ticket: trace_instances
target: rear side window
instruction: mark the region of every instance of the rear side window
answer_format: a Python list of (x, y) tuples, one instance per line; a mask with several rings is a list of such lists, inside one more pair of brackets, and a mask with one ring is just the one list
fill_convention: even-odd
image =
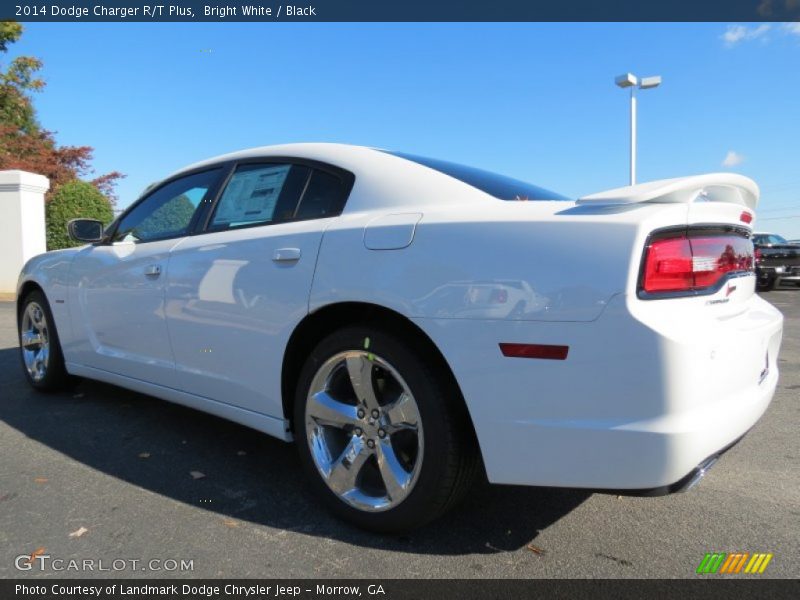
[(351, 183), (334, 174), (304, 165), (292, 164), (261, 164), (241, 164), (231, 177), (217, 203), (209, 227), (213, 231), (297, 220), (315, 219), (338, 215), (344, 206)]
[(295, 214), (296, 219), (307, 219), (322, 218), (339, 214), (343, 208), (347, 192), (345, 183), (337, 176), (318, 170), (313, 170), (310, 180)]
[(551, 191), (526, 182), (485, 170), (446, 161), (397, 152), (387, 152), (393, 155), (422, 165), (459, 180), (501, 200), (517, 201), (532, 200), (567, 200), (568, 198)]

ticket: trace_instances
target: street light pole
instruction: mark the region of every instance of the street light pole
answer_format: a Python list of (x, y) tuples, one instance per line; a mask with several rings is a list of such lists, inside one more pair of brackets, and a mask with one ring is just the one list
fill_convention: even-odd
[(657, 87), (661, 82), (661, 76), (648, 77), (639, 79), (630, 72), (615, 78), (616, 85), (622, 88), (630, 88), (630, 186), (635, 185), (636, 181), (637, 128), (637, 106), (636, 89), (648, 89)]
[(636, 87), (631, 87), (630, 92), (630, 185), (632, 186), (636, 184), (636, 179), (637, 129), (637, 101), (635, 91)]

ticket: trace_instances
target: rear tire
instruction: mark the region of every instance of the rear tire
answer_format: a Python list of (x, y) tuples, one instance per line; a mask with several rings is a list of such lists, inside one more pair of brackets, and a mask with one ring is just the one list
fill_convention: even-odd
[(420, 526), (441, 515), (462, 497), (473, 481), (479, 462), (477, 449), (463, 400), (446, 375), (416, 354), (414, 340), (373, 326), (362, 325), (348, 327), (335, 332), (319, 343), (305, 363), (298, 382), (294, 408), (294, 434), (303, 465), (317, 494), (334, 514), (362, 528), (378, 532), (401, 532)]
[(50, 307), (45, 295), (38, 289), (27, 294), (22, 302), (18, 317), (18, 336), (22, 366), (26, 377), (31, 386), (42, 391), (59, 391), (68, 387), (70, 378), (65, 368), (60, 342)]

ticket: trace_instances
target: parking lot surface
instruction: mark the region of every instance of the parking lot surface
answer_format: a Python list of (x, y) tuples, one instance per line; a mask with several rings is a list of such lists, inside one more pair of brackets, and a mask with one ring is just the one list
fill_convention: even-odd
[[(198, 412), (104, 384), (83, 381), (67, 394), (47, 395), (31, 391), (24, 379), (18, 357), (13, 303), (0, 302), (0, 576), (5, 577), (365, 577), (384, 578), (692, 577), (706, 552), (769, 552), (775, 555), (762, 577), (800, 577), (800, 289), (784, 288), (763, 295), (786, 315), (780, 364), (781, 377), (774, 401), (758, 425), (712, 469), (699, 486), (688, 493), (656, 498), (619, 497), (574, 490), (479, 485), (461, 506), (425, 528), (403, 536), (378, 536), (352, 528), (328, 515), (306, 487), (294, 447), (258, 433)], [(106, 568), (128, 561), (122, 571), (84, 571), (17, 571), (14, 558), (31, 552), (63, 560), (102, 560)], [(191, 571), (142, 570), (142, 565), (171, 567), (169, 560), (191, 561)], [(523, 460), (548, 460), (531, 455)]]

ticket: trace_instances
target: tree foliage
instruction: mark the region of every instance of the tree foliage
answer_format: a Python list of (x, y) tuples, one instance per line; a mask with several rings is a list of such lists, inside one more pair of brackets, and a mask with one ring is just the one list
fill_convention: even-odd
[[(43, 63), (35, 57), (20, 56), (11, 60), (5, 68), (0, 63), (0, 170), (17, 169), (34, 172), (47, 176), (51, 182), (50, 192), (46, 195), (46, 202), (50, 201), (60, 186), (76, 178), (84, 178), (92, 173), (91, 164), (93, 148), (86, 146), (61, 146), (57, 144), (53, 133), (41, 128), (30, 95), (40, 91), (45, 87), (45, 81), (37, 76)], [(0, 53), (8, 52), (8, 46), (19, 39), (23, 31), (20, 23), (0, 21)], [(114, 184), (124, 175), (115, 171), (90, 180), (92, 185), (114, 202)]]
[(21, 37), (22, 27), (20, 23), (12, 21), (0, 21), (0, 52), (6, 52), (8, 44), (15, 42)]
[(67, 223), (72, 219), (79, 217), (97, 219), (106, 225), (113, 220), (113, 211), (109, 201), (93, 184), (80, 180), (74, 179), (59, 186), (46, 205), (47, 241), (47, 249), (52, 250), (72, 247), (81, 244), (72, 240), (67, 233)]
[[(6, 69), (0, 69), (0, 123), (11, 126), (27, 134), (34, 134), (38, 132), (39, 128), (34, 109), (29, 96), (30, 92), (38, 92), (44, 88), (45, 82), (36, 76), (42, 65), (41, 61), (33, 57), (21, 56), (11, 60)], [(0, 52), (8, 52), (8, 46), (19, 39), (22, 33), (22, 27), (20, 23), (4, 21), (0, 23)]]

